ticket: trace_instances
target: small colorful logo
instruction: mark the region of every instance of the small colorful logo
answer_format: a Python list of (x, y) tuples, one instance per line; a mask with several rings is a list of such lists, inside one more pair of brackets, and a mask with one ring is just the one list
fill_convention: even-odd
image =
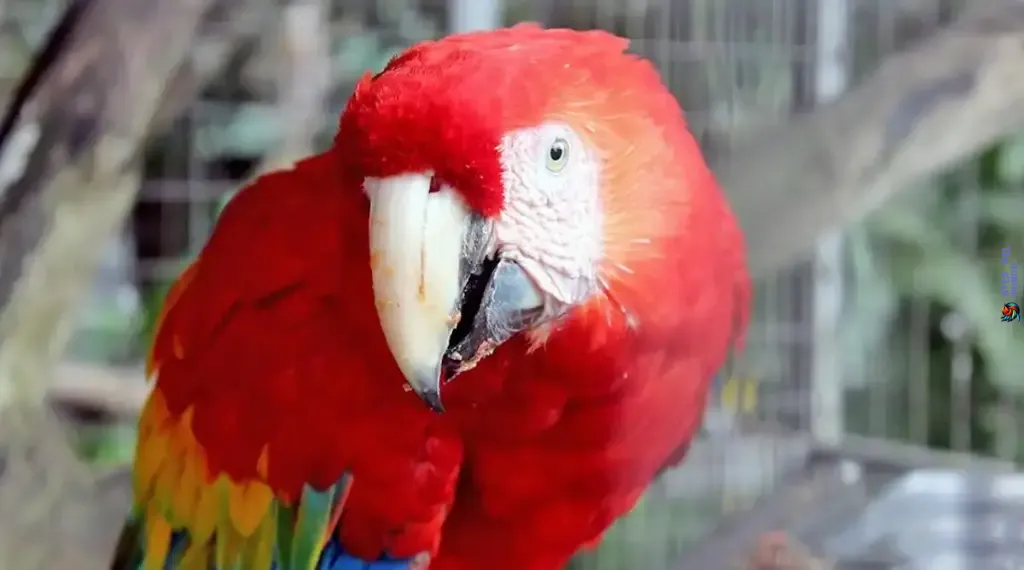
[(1020, 307), (1016, 302), (1009, 302), (1003, 305), (1001, 321), (1004, 322), (1012, 322), (1021, 320)]

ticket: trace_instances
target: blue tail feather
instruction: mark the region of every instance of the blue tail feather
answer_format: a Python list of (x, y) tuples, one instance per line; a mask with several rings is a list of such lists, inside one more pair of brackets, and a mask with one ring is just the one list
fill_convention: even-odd
[(336, 537), (329, 542), (321, 556), (317, 570), (408, 570), (411, 565), (412, 559), (395, 559), (387, 557), (383, 557), (375, 561), (367, 562), (346, 554)]
[[(316, 570), (410, 570), (412, 563), (412, 559), (397, 559), (385, 556), (375, 561), (368, 562), (347, 554), (335, 535), (331, 538), (321, 554)], [(173, 565), (175, 560), (180, 554), (187, 544), (187, 532), (177, 532), (172, 538), (171, 549), (166, 563), (164, 567), (165, 570), (177, 570)], [(218, 570), (215, 566), (211, 566), (211, 570)], [(276, 564), (272, 570), (278, 570)]]

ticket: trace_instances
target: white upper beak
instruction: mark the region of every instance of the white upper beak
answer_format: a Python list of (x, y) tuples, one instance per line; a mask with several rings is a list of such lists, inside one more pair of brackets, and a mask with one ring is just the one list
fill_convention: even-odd
[(440, 409), (439, 390), (442, 358), (459, 317), (457, 310), (461, 294), (460, 266), (465, 236), (473, 215), (460, 196), (447, 186), (431, 194), (431, 176), (427, 174), (406, 174), (382, 179), (366, 179), (364, 186), (371, 203), (369, 227), (370, 258), (376, 307), (384, 335), (397, 365), (414, 391), (435, 409)]

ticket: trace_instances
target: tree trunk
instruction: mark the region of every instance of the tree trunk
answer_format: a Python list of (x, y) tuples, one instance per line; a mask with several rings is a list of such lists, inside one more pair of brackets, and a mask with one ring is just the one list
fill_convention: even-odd
[(835, 102), (727, 148), (715, 166), (745, 230), (752, 267), (760, 277), (789, 265), (812, 250), (819, 234), (855, 221), (899, 192), (968, 158), (1024, 128), (1024, 4), (1020, 0), (983, 0), (967, 10), (954, 24), (906, 52), (889, 56), (874, 74)]
[[(9, 103), (10, 109), (0, 127), (0, 567), (23, 569), (100, 568), (108, 562), (110, 544), (127, 509), (125, 486), (96, 486), (93, 475), (74, 456), (44, 398), (55, 363), (64, 350), (79, 301), (88, 288), (102, 250), (122, 224), (138, 190), (137, 152), (156, 121), (165, 120), (181, 111), (198, 88), (197, 68), (188, 61), (194, 38), (203, 27), (217, 26), (213, 14), (243, 13), (248, 9), (268, 9), (272, 4), (263, 0), (79, 0), (70, 6)], [(179, 82), (171, 92), (164, 89), (172, 77)]]

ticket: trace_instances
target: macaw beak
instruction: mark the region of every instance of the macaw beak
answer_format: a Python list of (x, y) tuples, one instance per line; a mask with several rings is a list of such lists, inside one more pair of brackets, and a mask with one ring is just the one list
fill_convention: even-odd
[(434, 411), (442, 412), (441, 384), (470, 368), (513, 335), (536, 322), (545, 307), (542, 293), (517, 263), (500, 258), (490, 222), (472, 212), (457, 192), (445, 186), (431, 193), (431, 175), (407, 174), (393, 177), (365, 180), (364, 187), (370, 199), (369, 245), (375, 303), (382, 330), (393, 357), (409, 385)]

